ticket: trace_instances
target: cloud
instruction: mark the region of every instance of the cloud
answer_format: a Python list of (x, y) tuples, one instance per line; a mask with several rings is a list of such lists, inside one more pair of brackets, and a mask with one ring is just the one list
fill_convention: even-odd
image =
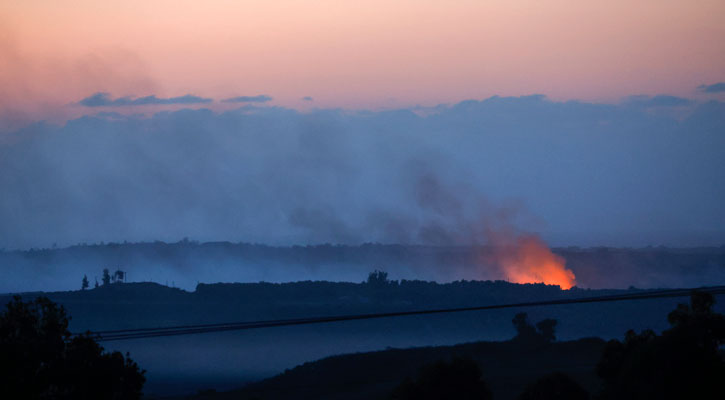
[(725, 92), (725, 82), (720, 82), (713, 84), (709, 85), (705, 85), (703, 84), (697, 88), (706, 93), (718, 93)]
[(229, 103), (244, 103), (248, 102), (257, 103), (262, 103), (271, 101), (273, 98), (267, 95), (263, 95), (249, 96), (241, 96), (230, 98), (222, 100), (222, 102)]
[(302, 97), (302, 100), (304, 101), (311, 102), (315, 100), (310, 96), (309, 96)]
[(167, 98), (159, 98), (154, 95), (136, 98), (127, 97), (123, 97), (112, 99), (109, 93), (99, 92), (80, 100), (78, 104), (88, 107), (107, 107), (130, 106), (157, 105), (192, 104), (209, 103), (213, 101), (211, 98), (205, 98), (188, 94), (183, 96)]
[(694, 101), (689, 99), (670, 95), (657, 95), (652, 97), (644, 95), (637, 95), (626, 98), (625, 102), (635, 106), (646, 107), (675, 107), (686, 106), (694, 104)]

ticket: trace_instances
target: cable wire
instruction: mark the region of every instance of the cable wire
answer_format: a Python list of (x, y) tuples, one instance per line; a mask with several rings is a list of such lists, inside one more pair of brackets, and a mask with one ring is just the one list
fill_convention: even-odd
[(361, 314), (353, 314), (285, 319), (190, 325), (97, 331), (84, 333), (93, 337), (98, 341), (113, 341), (184, 335), (218, 332), (313, 324), (372, 319), (475, 311), (525, 307), (531, 307), (604, 302), (635, 300), (689, 296), (694, 291), (706, 292), (714, 295), (719, 294), (725, 294), (725, 286), (682, 289), (673, 289), (601, 296), (526, 302), (466, 307), (431, 309)]

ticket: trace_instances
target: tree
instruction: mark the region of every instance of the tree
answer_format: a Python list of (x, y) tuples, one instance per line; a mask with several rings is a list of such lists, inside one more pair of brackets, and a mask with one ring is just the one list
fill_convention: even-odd
[(526, 386), (523, 393), (518, 398), (518, 400), (588, 400), (590, 397), (589, 393), (580, 385), (565, 374), (556, 372), (545, 376)]
[(85, 274), (82, 280), (82, 290), (84, 290), (88, 288), (89, 287), (89, 283), (88, 279), (86, 275)]
[(519, 313), (511, 320), (518, 334), (514, 338), (515, 341), (530, 343), (550, 343), (556, 339), (555, 332), (557, 321), (553, 319), (545, 319), (539, 322), (534, 326), (529, 322), (527, 313)]
[(386, 286), (390, 282), (388, 279), (388, 273), (383, 271), (376, 270), (368, 274), (367, 284), (376, 287)]
[(434, 364), (421, 368), (415, 381), (408, 379), (396, 388), (391, 395), (391, 399), (401, 400), (488, 400), (492, 399), (492, 394), (486, 383), (482, 379), (482, 372), (476, 363), (469, 359), (455, 358), (449, 363), (441, 361)]
[(143, 385), (145, 381), (144, 372), (129, 357), (117, 352), (108, 353), (89, 336), (85, 335), (71, 337), (68, 327), (68, 318), (63, 307), (57, 305), (46, 298), (41, 297), (29, 302), (24, 302), (16, 295), (0, 315), (0, 398), (7, 399), (67, 400), (74, 399), (125, 400), (140, 399)]
[(512, 320), (512, 323), (517, 333), (515, 340), (528, 341), (535, 339), (537, 335), (535, 327), (529, 323), (527, 313), (517, 313)]
[(555, 329), (558, 322), (554, 319), (544, 319), (536, 324), (537, 331), (542, 340), (546, 342), (552, 342), (556, 340)]
[(103, 286), (106, 286), (110, 284), (111, 282), (111, 277), (108, 269), (107, 268), (103, 270), (102, 282)]
[(713, 311), (714, 297), (708, 293), (696, 292), (691, 295), (691, 305), (681, 304), (667, 316), (672, 327), (658, 335), (651, 330), (646, 330), (638, 334), (631, 330), (627, 332), (623, 341), (613, 340), (608, 343), (597, 367), (597, 372), (604, 382), (601, 399), (681, 399), (685, 398), (708, 399), (725, 399), (725, 363), (718, 349), (725, 343), (725, 317)]
[(107, 353), (91, 336), (79, 336), (74, 338), (68, 343), (62, 378), (64, 385), (62, 389), (63, 398), (72, 399), (141, 399), (141, 390), (145, 382), (144, 371), (140, 371), (138, 366), (126, 353), (126, 357), (120, 352)]

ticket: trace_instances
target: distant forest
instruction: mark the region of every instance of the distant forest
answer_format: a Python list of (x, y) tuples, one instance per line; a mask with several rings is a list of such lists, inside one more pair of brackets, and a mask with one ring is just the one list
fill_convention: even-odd
[[(67, 290), (77, 288), (81, 277), (87, 274), (92, 285), (103, 268), (118, 269), (128, 272), (127, 281), (154, 281), (191, 289), (199, 282), (237, 281), (241, 282), (315, 280), (361, 281), (374, 269), (386, 270), (393, 279), (417, 279), (442, 281), (502, 279), (501, 273), (483, 261), (491, 248), (487, 247), (363, 244), (358, 246), (326, 244), (302, 246), (274, 246), (247, 243), (213, 242), (201, 243), (185, 239), (174, 243), (159, 242), (82, 244), (63, 248), (0, 251), (0, 283), (0, 293), (28, 290)], [(585, 248), (570, 247), (553, 249), (555, 253), (565, 258), (566, 264), (576, 275), (577, 286), (585, 288), (623, 288), (690, 287), (725, 283), (725, 246), (715, 247), (685, 248), (651, 247), (639, 248), (611, 248), (607, 247)]]

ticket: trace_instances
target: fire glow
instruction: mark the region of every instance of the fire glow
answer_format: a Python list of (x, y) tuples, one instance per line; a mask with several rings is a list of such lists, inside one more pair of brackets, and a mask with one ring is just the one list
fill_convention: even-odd
[(543, 283), (551, 285), (558, 285), (565, 290), (577, 285), (574, 273), (565, 266), (565, 259), (553, 253), (548, 247), (537, 235), (526, 234), (506, 240), (498, 236), (492, 242), (493, 246), (492, 263), (498, 266), (507, 281), (515, 283)]

